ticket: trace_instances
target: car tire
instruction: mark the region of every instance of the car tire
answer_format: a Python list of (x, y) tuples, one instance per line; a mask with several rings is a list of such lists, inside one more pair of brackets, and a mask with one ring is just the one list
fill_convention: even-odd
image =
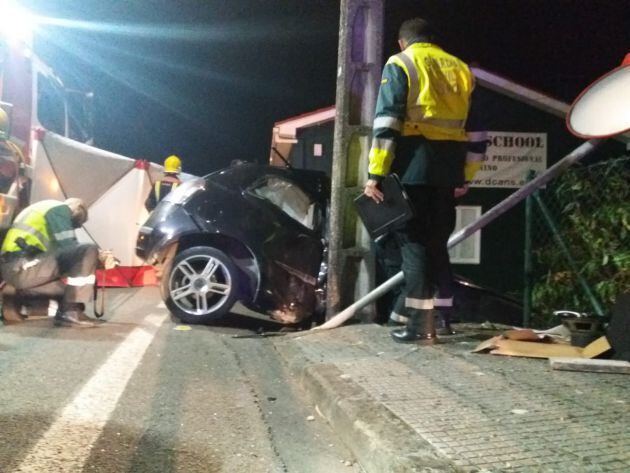
[(196, 324), (208, 323), (221, 318), (230, 311), (237, 299), (239, 283), (239, 272), (230, 257), (220, 250), (211, 247), (199, 246), (187, 249), (176, 255), (169, 272), (162, 280), (165, 305), (175, 316), (185, 323)]

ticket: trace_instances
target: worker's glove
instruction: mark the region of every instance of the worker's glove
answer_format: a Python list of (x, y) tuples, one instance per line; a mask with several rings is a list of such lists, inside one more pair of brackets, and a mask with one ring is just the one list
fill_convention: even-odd
[(111, 250), (99, 250), (99, 260), (101, 264), (106, 270), (111, 269), (119, 265), (119, 261), (114, 257)]

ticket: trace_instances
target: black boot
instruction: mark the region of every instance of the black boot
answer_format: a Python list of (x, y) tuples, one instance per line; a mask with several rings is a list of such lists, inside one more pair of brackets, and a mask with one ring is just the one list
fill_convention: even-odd
[(443, 336), (455, 335), (455, 331), (451, 328), (451, 318), (452, 308), (450, 307), (448, 308), (440, 308), (436, 310), (436, 318), (437, 334)]
[(85, 314), (85, 304), (81, 303), (78, 303), (76, 307), (77, 308), (78, 316), (78, 320), (86, 322), (90, 322), (97, 325), (100, 324), (104, 323), (105, 321), (101, 319), (96, 319), (89, 316)]
[(55, 326), (61, 326), (81, 328), (90, 328), (96, 326), (96, 324), (90, 321), (89, 317), (87, 317), (82, 309), (82, 304), (62, 304), (62, 306), (55, 316), (54, 321)]
[(432, 344), (436, 341), (436, 337), (434, 321), (434, 317), (431, 310), (410, 310), (409, 318), (406, 328), (394, 330), (391, 333), (393, 340), (398, 343), (405, 343), (424, 342), (424, 344)]
[(409, 327), (404, 327), (406, 328), (396, 329), (391, 332), (391, 335), (394, 341), (398, 343), (410, 343), (418, 341), (423, 339), (418, 333), (417, 329), (413, 329)]

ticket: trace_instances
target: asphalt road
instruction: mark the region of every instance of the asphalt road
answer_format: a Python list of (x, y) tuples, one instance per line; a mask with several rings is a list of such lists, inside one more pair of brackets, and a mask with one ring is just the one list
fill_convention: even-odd
[(54, 328), (49, 319), (33, 320), (15, 326), (0, 326), (0, 472), (205, 472), (285, 472), (310, 473), (361, 472), (360, 468), (292, 378), (267, 338), (232, 338), (238, 334), (250, 334), (260, 327), (266, 330), (278, 328), (268, 322), (238, 315), (214, 326), (180, 326), (171, 319), (153, 287), (140, 290), (108, 290), (108, 323), (93, 329)]

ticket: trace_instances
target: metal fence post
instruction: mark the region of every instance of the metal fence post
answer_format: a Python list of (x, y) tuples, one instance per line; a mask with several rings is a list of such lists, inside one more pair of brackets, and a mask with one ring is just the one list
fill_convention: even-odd
[[(531, 326), (532, 306), (532, 276), (533, 266), (532, 243), (532, 197), (530, 194), (525, 201), (525, 217), (524, 240), (524, 279), (523, 302), (523, 319), (522, 326), (527, 327)], [(527, 177), (527, 182), (531, 181), (535, 175), (535, 171), (529, 170)]]

